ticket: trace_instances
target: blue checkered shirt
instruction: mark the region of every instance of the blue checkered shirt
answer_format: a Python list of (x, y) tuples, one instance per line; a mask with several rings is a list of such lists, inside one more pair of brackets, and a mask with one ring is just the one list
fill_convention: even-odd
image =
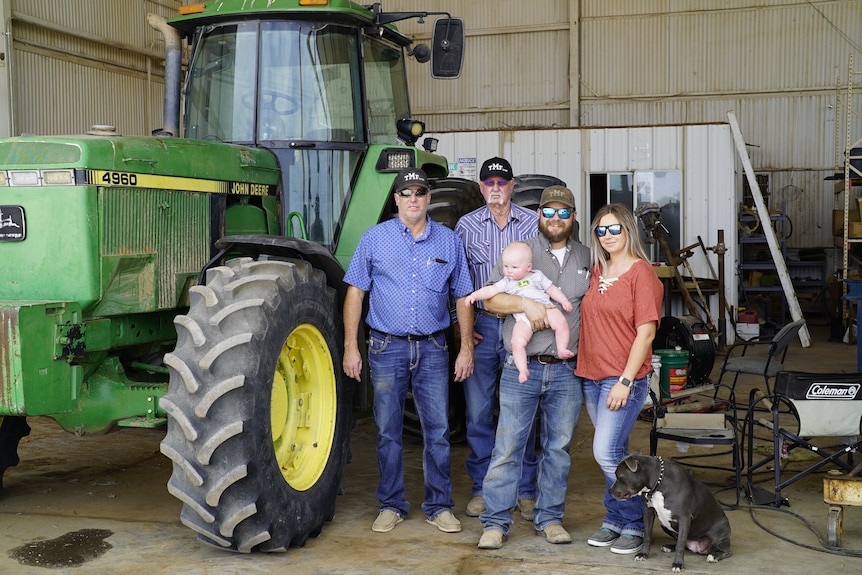
[(369, 293), (369, 309), (366, 322), (372, 329), (398, 336), (431, 334), (450, 326), (448, 309), (449, 297), (456, 298), (464, 297), (473, 291), (463, 245), (454, 232), (428, 218), (425, 230), (415, 241), (409, 229), (396, 217), (368, 229), (362, 236), (344, 277), (344, 282)]
[[(479, 289), (485, 286), (498, 258), (502, 252), (511, 242), (536, 236), (538, 232), (538, 216), (536, 212), (512, 203), (507, 225), (501, 230), (488, 207), (484, 206), (460, 218), (454, 230), (466, 248), (467, 260), (474, 289)], [(477, 307), (484, 308), (483, 302), (477, 302)]]

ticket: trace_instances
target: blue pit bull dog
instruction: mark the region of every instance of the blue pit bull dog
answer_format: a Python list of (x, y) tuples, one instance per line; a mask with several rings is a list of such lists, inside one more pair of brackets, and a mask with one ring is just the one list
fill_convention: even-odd
[(668, 552), (675, 551), (672, 572), (681, 572), (684, 568), (684, 553), (686, 548), (696, 553), (707, 555), (707, 562), (717, 562), (730, 556), (730, 524), (721, 506), (708, 488), (677, 463), (657, 457), (633, 454), (625, 458), (616, 469), (616, 480), (611, 489), (611, 495), (618, 499), (627, 499), (640, 495), (644, 503), (645, 528), (642, 549), (635, 557), (635, 561), (645, 561), (649, 555), (652, 527), (657, 516), (665, 532), (676, 538), (676, 546), (664, 545), (661, 551)]

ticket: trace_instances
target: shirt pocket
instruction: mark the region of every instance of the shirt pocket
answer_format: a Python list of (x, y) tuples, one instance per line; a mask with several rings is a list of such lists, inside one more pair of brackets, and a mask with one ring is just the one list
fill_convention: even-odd
[(436, 293), (442, 293), (447, 290), (449, 280), (455, 265), (451, 262), (442, 262), (437, 259), (430, 258), (421, 275), (422, 282), (425, 288)]
[(477, 239), (469, 248), (467, 252), (468, 260), (469, 264), (475, 266), (483, 266), (490, 263), (491, 259), (491, 248), (490, 244)]

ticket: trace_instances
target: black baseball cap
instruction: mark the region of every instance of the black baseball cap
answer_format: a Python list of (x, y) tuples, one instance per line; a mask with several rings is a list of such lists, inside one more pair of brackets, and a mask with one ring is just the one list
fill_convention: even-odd
[(498, 157), (494, 157), (487, 160), (482, 164), (479, 175), (479, 180), (484, 180), (492, 176), (497, 176), (507, 180), (512, 180), (513, 178), (512, 169), (510, 164), (506, 159)]
[(397, 193), (412, 186), (420, 186), (427, 190), (430, 190), (426, 173), (420, 168), (410, 167), (412, 168), (405, 168), (399, 171), (395, 180), (395, 184), (393, 192)]

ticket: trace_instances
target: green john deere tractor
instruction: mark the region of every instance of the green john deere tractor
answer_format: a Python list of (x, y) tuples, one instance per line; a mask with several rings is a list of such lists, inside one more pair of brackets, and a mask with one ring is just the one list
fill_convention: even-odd
[[(18, 441), (29, 432), (26, 416), (48, 416), (75, 434), (103, 433), (118, 427), (168, 427), (160, 450), (174, 463), (167, 489), (183, 502), (181, 520), (205, 542), (234, 552), (277, 551), (302, 544), (332, 517), (348, 454), (355, 398), (341, 371), (343, 274), (363, 230), (394, 214), (391, 187), (398, 169), (418, 165), (435, 179), (431, 216), (449, 223), (483, 203), (475, 183), (448, 178), (447, 160), (415, 145), (423, 126), (410, 119), (404, 60), (430, 61), (434, 77), (458, 77), (465, 33), (460, 19), (437, 18), (431, 47), (413, 44), (392, 22), (431, 15), (427, 12), (382, 13), (379, 4), (364, 6), (345, 0), (223, 0), (188, 7), (172, 21), (151, 17), (150, 24), (166, 36), (165, 127), (149, 137), (125, 137), (102, 125), (81, 136), (0, 139), (0, 475), (18, 462)], [(184, 84), (181, 80), (183, 39), (193, 46)]]

